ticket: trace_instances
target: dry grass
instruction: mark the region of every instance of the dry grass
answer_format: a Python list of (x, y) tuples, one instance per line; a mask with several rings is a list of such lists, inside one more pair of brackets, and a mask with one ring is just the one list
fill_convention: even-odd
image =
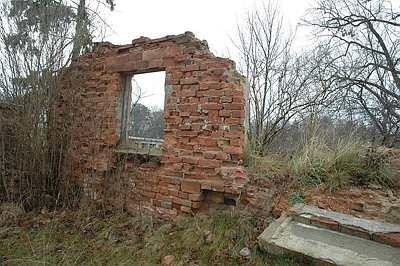
[(287, 163), (284, 158), (279, 157), (278, 155), (274, 155), (270, 154), (270, 155), (263, 156), (249, 155), (246, 161), (246, 165), (248, 170), (252, 173), (256, 174), (263, 177), (272, 178), (278, 175), (284, 175), (288, 174), (288, 168)]
[[(264, 222), (244, 212), (234, 211), (225, 211), (213, 214), (209, 217), (201, 216), (183, 217), (173, 222), (161, 222), (148, 216), (139, 215), (131, 216), (124, 214), (109, 214), (83, 215), (72, 212), (43, 213), (37, 216), (30, 216), (18, 220), (19, 226), (3, 225), (0, 229), (0, 259), (3, 265), (158, 265), (163, 257), (167, 255), (174, 255), (176, 265), (304, 265), (304, 262), (297, 262), (293, 259), (286, 257), (276, 257), (270, 256), (258, 250), (255, 240), (265, 226)], [(252, 252), (251, 258), (247, 259), (240, 257), (239, 252), (244, 246), (248, 246)]]
[(332, 190), (349, 185), (361, 186), (369, 184), (376, 184), (384, 186), (389, 186), (393, 185), (392, 172), (391, 174), (389, 157), (382, 149), (375, 147), (371, 147), (361, 142), (351, 138), (339, 140), (335, 146), (328, 146), (324, 140), (320, 138), (312, 138), (296, 152), (289, 162), (289, 167), (296, 180), (303, 185), (312, 185), (325, 184)]

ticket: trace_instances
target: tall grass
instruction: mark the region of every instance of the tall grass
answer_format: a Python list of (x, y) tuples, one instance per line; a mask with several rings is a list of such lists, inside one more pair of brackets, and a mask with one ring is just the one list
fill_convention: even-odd
[(332, 145), (328, 145), (326, 140), (322, 135), (314, 134), (297, 150), (289, 162), (289, 169), (297, 181), (303, 185), (311, 185), (326, 184), (332, 190), (348, 185), (355, 185), (360, 186), (370, 184), (376, 184), (384, 186), (391, 186), (393, 183), (390, 167), (389, 156), (385, 153), (383, 149), (371, 146), (366, 143), (362, 142), (351, 136), (346, 138), (342, 138)]

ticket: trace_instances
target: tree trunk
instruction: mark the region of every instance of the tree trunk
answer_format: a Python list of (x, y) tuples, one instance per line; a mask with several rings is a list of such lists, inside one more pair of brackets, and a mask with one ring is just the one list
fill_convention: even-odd
[(72, 55), (72, 60), (74, 60), (80, 55), (82, 50), (85, 45), (85, 41), (86, 35), (88, 31), (87, 26), (87, 21), (86, 4), (86, 0), (80, 0), (78, 6), (76, 20), (75, 34), (74, 37)]

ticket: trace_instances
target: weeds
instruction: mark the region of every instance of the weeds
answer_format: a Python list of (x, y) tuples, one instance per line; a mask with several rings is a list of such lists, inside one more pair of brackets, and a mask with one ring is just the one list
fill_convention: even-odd
[[(48, 215), (36, 215), (30, 217), (29, 226), (13, 227), (7, 227), (7, 233), (2, 233), (0, 245), (0, 263), (7, 265), (40, 265), (45, 264), (56, 265), (159, 265), (162, 258), (167, 255), (175, 256), (176, 265), (304, 265), (289, 257), (269, 255), (257, 249), (256, 238), (266, 226), (263, 221), (243, 211), (226, 211), (213, 214), (209, 217), (204, 216), (182, 217), (172, 222), (163, 222), (144, 215), (137, 215), (115, 214), (83, 216), (74, 212), (69, 212), (65, 214), (59, 213), (50, 220)], [(251, 249), (251, 258), (247, 259), (240, 257), (239, 250), (246, 246)], [(0, 232), (4, 232), (5, 227), (0, 227)]]
[(332, 190), (348, 185), (355, 185), (359, 186), (366, 185), (371, 183), (386, 186), (392, 185), (391, 175), (389, 166), (390, 162), (388, 157), (383, 150), (373, 147), (369, 147), (365, 144), (352, 138), (342, 139), (334, 146), (328, 146), (322, 138), (317, 138), (313, 137), (297, 151), (289, 162), (289, 167), (292, 173), (298, 182), (303, 185), (316, 185), (324, 183)]
[(295, 192), (290, 195), (289, 198), (289, 200), (292, 206), (293, 205), (300, 203), (304, 203), (305, 201), (305, 196), (303, 192), (299, 191), (300, 192)]
[(287, 163), (280, 156), (271, 154), (263, 156), (257, 154), (254, 149), (252, 144), (249, 142), (247, 142), (245, 152), (245, 164), (250, 171), (251, 172), (261, 176), (270, 178), (287, 172)]

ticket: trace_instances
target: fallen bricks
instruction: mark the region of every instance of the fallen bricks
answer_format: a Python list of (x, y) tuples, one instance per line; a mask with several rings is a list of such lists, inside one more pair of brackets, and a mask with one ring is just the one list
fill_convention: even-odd
[(311, 258), (317, 262), (321, 263), (337, 265), (400, 265), (400, 226), (392, 224), (383, 223), (375, 221), (357, 218), (352, 216), (325, 210), (310, 206), (300, 204), (293, 207), (288, 216), (284, 216), (272, 223), (258, 238), (259, 244), (262, 249), (273, 254), (289, 254), (307, 257)]

